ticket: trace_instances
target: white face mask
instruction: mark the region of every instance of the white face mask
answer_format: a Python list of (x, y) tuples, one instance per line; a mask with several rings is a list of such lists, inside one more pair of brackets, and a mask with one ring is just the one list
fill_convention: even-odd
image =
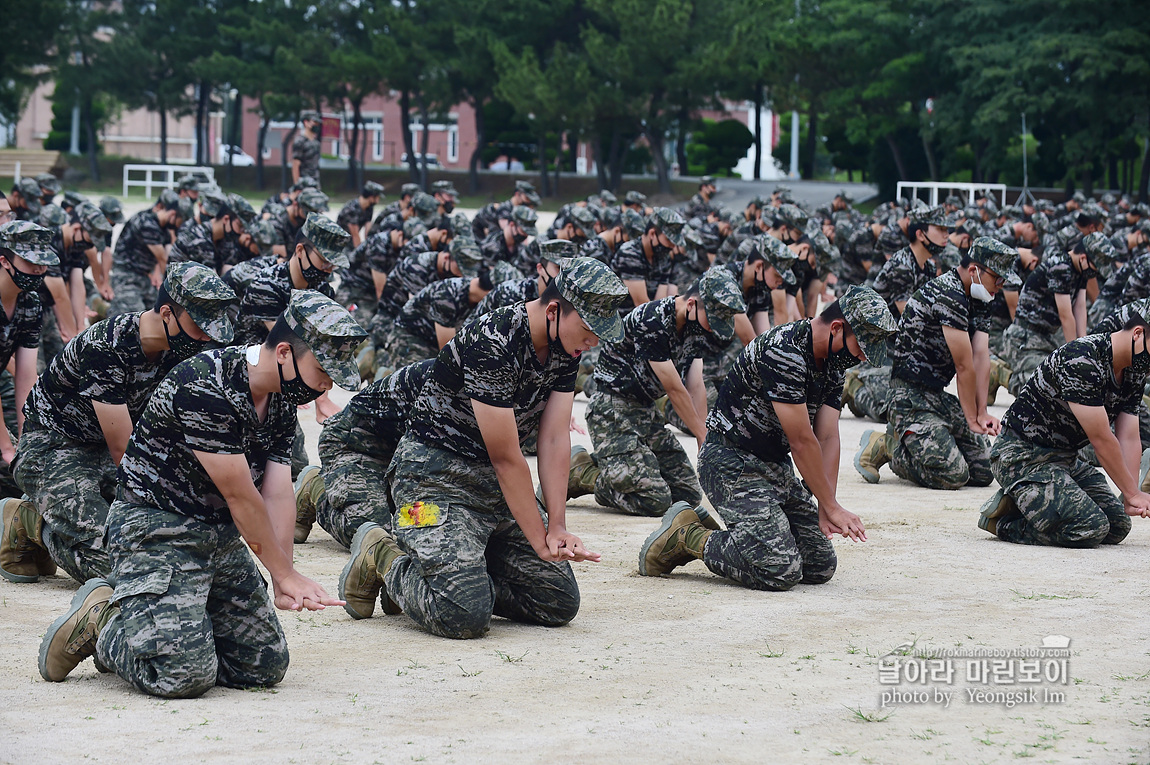
[(994, 297), (981, 282), (979, 270), (976, 269), (974, 279), (972, 282), (970, 292), (972, 297), (982, 302), (987, 303), (991, 302)]

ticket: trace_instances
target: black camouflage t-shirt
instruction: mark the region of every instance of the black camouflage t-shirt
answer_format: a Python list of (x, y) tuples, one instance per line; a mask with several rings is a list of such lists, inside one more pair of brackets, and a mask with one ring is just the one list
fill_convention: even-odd
[(498, 222), (502, 218), (510, 218), (513, 208), (509, 200), (502, 203), (494, 203), (486, 205), (479, 210), (472, 220), (472, 229), (476, 240), (482, 240), (494, 231), (501, 230)]
[(389, 317), (397, 317), (409, 298), (432, 282), (451, 277), (451, 272), (439, 273), (438, 264), (439, 252), (427, 251), (410, 258), (402, 258), (389, 273), (378, 303), (377, 311)]
[(1003, 417), (1002, 424), (1027, 440), (1044, 447), (1075, 452), (1090, 442), (1088, 437), (1070, 408), (1071, 403), (1092, 407), (1105, 407), (1111, 427), (1121, 412), (1137, 416), (1146, 377), (1136, 377), (1128, 367), (1120, 384), (1114, 379), (1111, 336), (1107, 334), (1093, 334), (1067, 343), (1056, 350), (1041, 364)]
[(195, 455), (194, 451), (216, 454), (245, 454), (256, 488), (261, 489), (268, 461), (290, 466), (292, 445), (296, 428), (296, 408), (276, 393), (270, 394), (265, 421), (260, 423), (253, 403), (244, 346), (236, 346), (202, 353), (176, 366), (157, 387), (134, 430), (118, 472), (118, 498), (215, 524), (232, 522), (228, 504)]
[(365, 209), (361, 206), (358, 197), (350, 200), (344, 204), (337, 215), (336, 224), (350, 232), (350, 226), (354, 225), (362, 229), (371, 219), (373, 214), (374, 206)]
[(619, 343), (603, 343), (594, 374), (596, 390), (618, 396), (640, 405), (651, 405), (666, 392), (649, 362), (672, 361), (681, 378), (685, 378), (693, 361), (705, 355), (709, 349), (709, 333), (695, 334), (686, 325), (682, 333), (677, 330), (675, 312), (675, 296), (671, 296), (639, 306), (623, 319), (625, 335)]
[[(747, 308), (745, 314), (749, 317), (761, 312), (769, 312), (773, 306), (771, 295), (771, 291), (765, 282), (754, 282), (750, 289), (743, 289), (743, 295)], [(720, 266), (730, 272), (734, 278), (736, 283), (742, 287), (746, 260), (734, 260)]]
[(1036, 332), (1051, 333), (1062, 328), (1055, 300), (1055, 294), (1069, 295), (1076, 300), (1079, 291), (1085, 289), (1088, 280), (1087, 275), (1075, 268), (1067, 254), (1057, 253), (1044, 258), (1028, 276), (1021, 291), (1015, 315), (1016, 320)]
[(22, 291), (17, 296), (14, 310), (10, 319), (5, 309), (0, 304), (0, 368), (7, 366), (17, 348), (39, 349), (43, 315), (43, 309), (40, 297), (36, 292)]
[(392, 454), (406, 431), (408, 420), (418, 396), (430, 374), (435, 359), (431, 358), (409, 365), (380, 380), (373, 382), (353, 397), (345, 408), (328, 420), (325, 427), (342, 428), (345, 432), (343, 443), (349, 450), (377, 458)]
[(462, 458), (489, 461), (489, 457), (476, 421), (471, 399), (500, 408), (513, 408), (520, 441), (537, 434), (544, 407), (551, 392), (572, 392), (579, 363), (578, 357), (550, 353), (545, 363), (540, 363), (532, 342), (526, 304), (502, 308), (463, 328), (440, 352), (416, 403), (409, 425), (408, 435), (428, 445), (453, 452)]
[(943, 333), (943, 327), (949, 327), (968, 332), (972, 337), (976, 331), (988, 333), (991, 325), (989, 304), (974, 300), (967, 296), (957, 271), (949, 271), (929, 282), (911, 297), (901, 318), (892, 355), (893, 367), (891, 376), (935, 390), (943, 390), (954, 377), (956, 372), (953, 359)]
[(718, 399), (707, 418), (707, 429), (721, 432), (736, 445), (769, 462), (785, 462), (790, 451), (789, 443), (771, 402), (806, 405), (812, 426), (819, 409), (824, 406), (840, 409), (844, 376), (842, 372), (829, 373), (818, 368), (813, 352), (813, 334), (810, 320), (803, 320), (776, 327), (757, 337), (739, 356), (721, 387)]
[(613, 251), (604, 239), (599, 236), (593, 236), (580, 246), (580, 257), (591, 257), (605, 264), (609, 264), (610, 260), (613, 255)]
[(190, 219), (182, 225), (177, 232), (176, 241), (172, 246), (169, 255), (169, 262), (197, 262), (218, 272), (223, 263), (222, 253), (218, 253), (212, 238), (212, 227), (211, 222), (200, 223)]
[(121, 269), (141, 274), (149, 274), (155, 269), (156, 260), (148, 246), (155, 245), (167, 245), (172, 240), (161, 226), (155, 212), (150, 209), (139, 212), (130, 218), (124, 225), (117, 239), (113, 253), (113, 269)]
[(395, 320), (396, 325), (426, 342), (433, 348), (439, 347), (435, 328), (436, 324), (449, 328), (458, 328), (472, 313), (474, 306), (469, 299), (471, 277), (453, 277), (430, 284), (411, 297)]
[(90, 244), (75, 242), (69, 247), (65, 247), (61, 228), (52, 228), (53, 234), (51, 246), (61, 263), (53, 268), (57, 272), (48, 275), (62, 275), (69, 272), (74, 268), (85, 269), (89, 267), (86, 251), (94, 246)]
[(1121, 293), (1121, 302), (1129, 302), (1143, 298), (1150, 297), (1150, 255), (1143, 254), (1132, 259), (1128, 264), (1128, 276)]
[(292, 159), (300, 161), (299, 172), (300, 177), (310, 177), (319, 180), (319, 163), (321, 151), (320, 141), (316, 139), (311, 139), (301, 130), (292, 141)]
[[(286, 308), (294, 288), (291, 278), (290, 260), (266, 268), (257, 274), (246, 289), (240, 302), (239, 314), (236, 321), (234, 343), (238, 345), (260, 344), (266, 340), (269, 330), (263, 322), (274, 322)], [(324, 282), (315, 290), (329, 297), (334, 297), (329, 283)]]
[(298, 224), (293, 221), (286, 207), (273, 211), (272, 215), (268, 220), (275, 228), (279, 236), (280, 241), (284, 243), (289, 256), (294, 252), (297, 236), (306, 218), (301, 218)]
[(877, 251), (888, 256), (892, 255), (910, 244), (909, 238), (897, 223), (893, 223), (885, 227), (877, 239), (876, 246)]
[(1091, 334), (1110, 334), (1122, 330), (1130, 319), (1136, 316), (1140, 318), (1150, 313), (1150, 296), (1124, 304), (1119, 307), (1103, 319), (1091, 330)]
[[(652, 261), (648, 261), (643, 248), (641, 239), (634, 239), (618, 246), (608, 265), (624, 282), (641, 280), (645, 281), (648, 300), (653, 300), (660, 285), (671, 284), (673, 277), (673, 263), (670, 257), (654, 254)], [(629, 294), (621, 303), (619, 309), (620, 316), (626, 316), (635, 306)]]
[(909, 301), (910, 296), (936, 276), (936, 265), (934, 259), (929, 258), (921, 269), (913, 252), (909, 246), (898, 251), (886, 262), (873, 285), (873, 289), (883, 297), (894, 316), (899, 316), (898, 302)]
[(514, 252), (508, 244), (502, 228), (496, 227), (478, 243), (483, 256), (488, 263), (503, 262), (515, 263), (517, 252), (521, 245), (516, 245)]
[(93, 406), (94, 402), (112, 405), (126, 405), (133, 423), (138, 421), (156, 386), (180, 359), (172, 352), (163, 352), (153, 361), (146, 357), (141, 347), (140, 328), (140, 313), (126, 313), (94, 324), (69, 342), (54, 358), (32, 389), (25, 405), (25, 416), (30, 420), (82, 444), (104, 444), (105, 438)]
[(399, 261), (399, 250), (392, 246), (391, 230), (376, 233), (373, 229), (372, 234), (353, 250), (349, 258), (349, 268), (342, 273), (343, 283), (347, 288), (374, 294), (375, 286), (372, 270), (387, 275)]
[(221, 276), (222, 280), (232, 288), (238, 298), (242, 298), (247, 288), (261, 271), (277, 263), (277, 258), (273, 253), (265, 256), (257, 256), (236, 265)]
[(497, 285), (478, 303), (466, 323), (472, 323), (481, 317), (501, 307), (533, 301), (539, 298), (538, 283), (538, 277), (532, 276), (523, 279), (506, 281)]

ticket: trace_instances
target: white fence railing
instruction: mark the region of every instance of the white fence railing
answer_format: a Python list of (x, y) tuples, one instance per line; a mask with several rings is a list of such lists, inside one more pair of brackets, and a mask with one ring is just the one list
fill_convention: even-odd
[(131, 187), (144, 187), (145, 198), (151, 199), (153, 195), (153, 189), (175, 188), (178, 178), (186, 174), (201, 174), (214, 182), (214, 169), (210, 167), (179, 165), (141, 164), (125, 164), (123, 168), (123, 196), (127, 196)]
[(984, 195), (995, 194), (999, 195), (999, 206), (1006, 206), (1006, 184), (919, 181), (911, 182), (900, 181), (897, 185), (896, 197), (911, 196), (915, 198), (920, 190), (926, 190), (930, 192), (929, 205), (934, 206), (940, 204), (940, 191), (957, 192), (965, 198), (964, 206), (974, 205), (975, 194), (981, 191)]

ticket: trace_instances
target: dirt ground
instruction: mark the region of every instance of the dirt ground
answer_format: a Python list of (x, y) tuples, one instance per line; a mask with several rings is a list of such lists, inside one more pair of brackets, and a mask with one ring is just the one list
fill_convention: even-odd
[[(836, 541), (839, 569), (830, 583), (773, 594), (742, 589), (692, 563), (665, 580), (638, 577), (636, 552), (658, 521), (605, 512), (588, 497), (570, 502), (569, 527), (604, 558), (576, 569), (583, 597), (580, 615), (567, 627), (551, 630), (495, 620), (486, 638), (460, 643), (427, 636), (402, 615), (354, 621), (339, 608), (306, 614), (280, 613), (293, 659), (285, 681), (275, 689), (247, 692), (216, 688), (197, 700), (167, 701), (146, 697), (86, 661), (61, 685), (42, 681), (35, 664), (43, 631), (67, 606), (78, 585), (61, 575), (23, 586), (0, 581), (0, 763), (176, 761), (311, 763), (496, 762), (909, 762), (1150, 762), (1150, 642), (1144, 629), (1150, 525), (1139, 520), (1123, 545), (1093, 551), (1008, 546), (975, 527), (979, 508), (992, 489), (933, 492), (902, 482), (885, 469), (879, 486), (864, 484), (850, 463), (866, 423), (843, 416), (840, 501), (866, 521), (869, 542)], [(952, 659), (953, 680), (883, 685), (878, 664), (894, 650), (901, 661), (942, 667), (946, 653), (1034, 648), (1055, 634), (1071, 638), (1065, 683), (996, 685), (966, 682), (967, 661)], [(295, 549), (298, 568), (334, 592), (347, 553), (317, 527), (308, 543)], [(1016, 704), (970, 699), (969, 690), (1022, 692), (1033, 686), (1038, 700)], [(300, 414), (313, 456), (318, 429), (309, 410)], [(911, 703), (882, 703), (891, 690), (916, 695)], [(682, 438), (693, 458), (694, 439)]]

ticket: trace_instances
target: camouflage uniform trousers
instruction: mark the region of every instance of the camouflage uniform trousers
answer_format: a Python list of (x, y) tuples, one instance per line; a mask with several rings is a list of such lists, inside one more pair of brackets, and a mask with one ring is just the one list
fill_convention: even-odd
[(1042, 447), (1027, 440), (1010, 430), (1004, 430), (991, 450), (993, 474), (1006, 493), (1015, 500), (1020, 513), (997, 520), (997, 536), (1005, 541), (1022, 544), (1074, 547), (1094, 547), (1100, 544), (1119, 544), (1131, 531), (1132, 523), (1121, 501), (1111, 490), (1104, 474), (1082, 460), (1076, 452)]
[(579, 359), (579, 367), (577, 375), (578, 379), (582, 380), (582, 392), (589, 398), (594, 391), (595, 387), (593, 375), (601, 349), (601, 345), (597, 345), (581, 353)]
[(858, 417), (881, 423), (886, 422), (888, 417), (888, 402), (891, 384), (891, 366), (875, 366), (865, 363), (858, 367), (858, 378), (863, 385), (854, 395), (853, 401), (848, 402), (849, 409)]
[(111, 270), (110, 283), (114, 296), (108, 308), (107, 316), (110, 318), (123, 313), (146, 311), (154, 308), (157, 295), (157, 290), (152, 284), (148, 275), (121, 268)]
[(429, 344), (424, 340), (393, 323), (389, 328), (382, 343), (376, 346), (374, 361), (375, 372), (374, 379), (380, 380), (407, 365), (433, 357), (438, 353), (439, 349)]
[(1017, 396), (1025, 384), (1034, 374), (1043, 361), (1064, 342), (1062, 330), (1058, 329), (1051, 333), (1036, 331), (1015, 321), (1003, 334), (1003, 348), (1000, 358), (1012, 369), (1008, 388), (1011, 394)]
[[(388, 595), (421, 627), (436, 635), (456, 639), (477, 638), (487, 632), (493, 614), (515, 621), (553, 627), (565, 625), (577, 615), (580, 602), (578, 586), (570, 563), (549, 563), (539, 558), (509, 511), (493, 467), (406, 437), (400, 443), (388, 471), (393, 506), (398, 509), (387, 525), (403, 552), (384, 576)], [(404, 508), (416, 502), (438, 505), (438, 512), (416, 524), (404, 523)], [(545, 511), (536, 503), (545, 522)]]
[(710, 571), (753, 589), (783, 591), (799, 583), (821, 584), (830, 580), (838, 567), (834, 547), (818, 527), (818, 512), (810, 493), (796, 475), (790, 463), (767, 462), (737, 447), (719, 433), (710, 433), (699, 457), (699, 476), (707, 496), (726, 524), (727, 530), (711, 532), (705, 547), (703, 561)]
[(378, 299), (372, 291), (349, 287), (341, 284), (336, 293), (336, 301), (349, 309), (357, 323), (366, 330), (371, 327), (378, 303)]
[(111, 570), (111, 563), (106, 544), (107, 518), (110, 504), (115, 498), (117, 468), (105, 444), (98, 445), (78, 443), (48, 428), (29, 425), (20, 441), (14, 471), (16, 481), (44, 520), (42, 539), (53, 560), (75, 580), (82, 583), (93, 577), (107, 578)]
[(321, 462), (320, 475), (322, 480), (312, 483), (312, 499), (320, 526), (342, 545), (349, 548), (355, 534), (363, 523), (370, 521), (383, 525), (387, 524), (390, 514), (387, 498), (386, 470), (395, 451), (367, 454), (350, 449), (346, 446), (351, 425), (346, 409), (328, 419), (320, 436), (318, 447)]
[(617, 509), (632, 515), (661, 516), (674, 502), (685, 501), (697, 506), (702, 500), (702, 492), (698, 478), (685, 451), (675, 435), (666, 428), (663, 419), (653, 407), (640, 405), (610, 394), (597, 392), (592, 395), (586, 413), (587, 428), (595, 449), (593, 458), (599, 470), (595, 488), (595, 499), (600, 505)]
[[(16, 435), (18, 431), (15, 397), (14, 379), (7, 370), (0, 370), (0, 406), (3, 410), (3, 426), (8, 429), (10, 439), (14, 446), (18, 446), (18, 441)], [(0, 462), (0, 498), (18, 498), (24, 493), (18, 486), (9, 467)]]
[(945, 391), (936, 391), (893, 378), (889, 401), (887, 439), (891, 466), (896, 475), (926, 488), (939, 489), (957, 489), (965, 485), (988, 486), (991, 482), (989, 438), (970, 431), (958, 399)]
[(289, 663), (287, 644), (264, 582), (234, 524), (213, 525), (151, 507), (115, 501), (109, 511), (109, 547), (113, 564), (111, 581), (115, 589), (111, 602), (120, 609), (100, 632), (96, 656), (102, 664), (145, 693), (166, 698), (197, 697), (216, 685), (234, 688), (268, 687), (282, 681)]

